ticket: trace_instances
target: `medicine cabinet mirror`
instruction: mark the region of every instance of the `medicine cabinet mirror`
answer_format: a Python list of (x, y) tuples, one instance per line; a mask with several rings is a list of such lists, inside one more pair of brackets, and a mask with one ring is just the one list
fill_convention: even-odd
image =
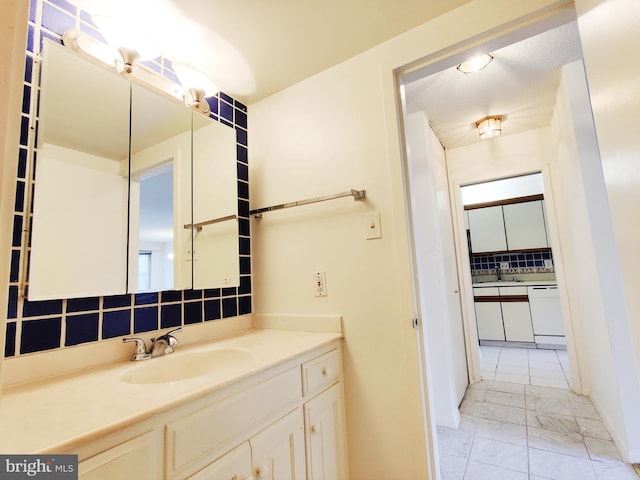
[(56, 299), (197, 288), (216, 288), (239, 285), (236, 156), (234, 130), (192, 110), (179, 101), (47, 40), (43, 50), (39, 130), (34, 162), (36, 166), (28, 287), (28, 300)]

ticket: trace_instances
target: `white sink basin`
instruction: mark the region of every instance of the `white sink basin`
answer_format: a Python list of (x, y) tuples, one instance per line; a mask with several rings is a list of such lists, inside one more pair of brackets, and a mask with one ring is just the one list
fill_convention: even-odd
[(147, 360), (123, 372), (119, 378), (124, 382), (134, 384), (153, 384), (179, 381), (209, 374), (241, 364), (250, 358), (252, 354), (248, 349), (238, 348), (212, 348), (188, 352), (179, 352)]

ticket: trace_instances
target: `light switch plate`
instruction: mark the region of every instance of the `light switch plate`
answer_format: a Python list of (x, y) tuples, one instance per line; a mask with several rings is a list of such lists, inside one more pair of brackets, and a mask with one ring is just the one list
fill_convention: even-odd
[(381, 238), (380, 211), (365, 214), (365, 219), (366, 239), (377, 239)]

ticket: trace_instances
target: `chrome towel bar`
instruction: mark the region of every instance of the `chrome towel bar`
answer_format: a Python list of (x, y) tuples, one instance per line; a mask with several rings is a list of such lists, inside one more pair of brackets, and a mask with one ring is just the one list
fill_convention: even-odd
[(198, 231), (201, 231), (204, 226), (222, 222), (234, 219), (238, 220), (237, 219), (237, 215), (234, 214), (214, 219), (193, 224), (185, 224), (184, 227), (186, 229), (191, 229), (192, 227)]
[(250, 211), (250, 215), (255, 215), (256, 218), (261, 218), (263, 213), (265, 212), (283, 209), (293, 207), (321, 202), (351, 196), (356, 200), (362, 200), (366, 199), (366, 190), (359, 190), (351, 189), (351, 190), (331, 195), (317, 197), (291, 202), (274, 205), (272, 206), (255, 209)]

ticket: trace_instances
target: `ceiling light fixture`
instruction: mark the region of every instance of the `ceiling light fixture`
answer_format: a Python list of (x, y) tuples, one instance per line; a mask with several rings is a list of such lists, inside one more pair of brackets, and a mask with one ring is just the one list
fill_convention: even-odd
[(479, 71), (483, 69), (492, 61), (494, 57), (491, 54), (488, 53), (475, 57), (460, 64), (456, 67), (459, 71), (465, 74), (471, 73)]
[(493, 116), (488, 116), (481, 119), (476, 122), (476, 126), (478, 130), (481, 139), (486, 139), (495, 137), (501, 135), (501, 125), (502, 117), (499, 115), (495, 115)]

